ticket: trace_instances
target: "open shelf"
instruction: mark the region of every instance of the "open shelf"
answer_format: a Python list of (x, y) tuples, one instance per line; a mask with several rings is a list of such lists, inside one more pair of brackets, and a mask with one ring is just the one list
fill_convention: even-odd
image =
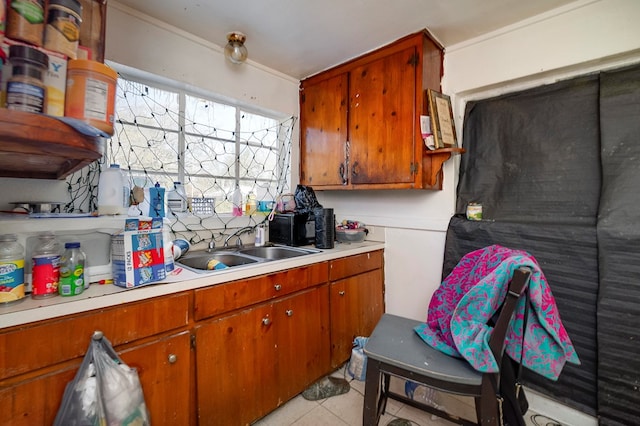
[(444, 163), (453, 155), (457, 154), (461, 154), (466, 151), (462, 148), (443, 148), (435, 150), (425, 150), (423, 157), (423, 176), (425, 188), (440, 190), (442, 189), (443, 174), (442, 167)]
[(63, 179), (70, 174), (101, 158), (104, 152), (105, 140), (101, 137), (86, 136), (61, 121), (46, 115), (10, 110), (2, 108), (0, 112), (0, 177), (47, 179)]

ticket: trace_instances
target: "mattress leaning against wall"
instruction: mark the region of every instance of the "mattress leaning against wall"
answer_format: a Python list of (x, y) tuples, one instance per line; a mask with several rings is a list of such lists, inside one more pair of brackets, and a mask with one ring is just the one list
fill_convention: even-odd
[(599, 248), (600, 284), (597, 310), (598, 328), (598, 411), (602, 425), (623, 425), (640, 424), (640, 359), (637, 355), (640, 351), (640, 190), (640, 87), (640, 65), (626, 69), (602, 73), (600, 86), (602, 159), (603, 181), (597, 231)]
[[(549, 283), (563, 322), (580, 358), (581, 366), (566, 365), (557, 383), (525, 370), (524, 381), (529, 387), (593, 416), (597, 414), (597, 363), (596, 306), (598, 287), (598, 259), (596, 227), (601, 182), (598, 113), (598, 75), (591, 75), (468, 104), (465, 119), (463, 143), (467, 152), (461, 158), (460, 177), (456, 210), (459, 215), (451, 219), (446, 239), (444, 273), (448, 273), (461, 257), (469, 251), (492, 244), (501, 244), (514, 249), (526, 250), (537, 259)], [(463, 214), (468, 202), (482, 202), (484, 222), (467, 221)]]

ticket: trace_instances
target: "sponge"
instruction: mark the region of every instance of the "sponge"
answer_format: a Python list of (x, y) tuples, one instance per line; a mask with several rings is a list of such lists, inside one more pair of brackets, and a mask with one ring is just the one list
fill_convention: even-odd
[(215, 259), (211, 259), (207, 264), (207, 270), (216, 270), (225, 269), (229, 267), (225, 264)]

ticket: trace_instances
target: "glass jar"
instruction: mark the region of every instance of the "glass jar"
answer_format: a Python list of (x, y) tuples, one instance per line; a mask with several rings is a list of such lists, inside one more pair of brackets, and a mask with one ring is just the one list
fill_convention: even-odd
[(51, 233), (46, 233), (38, 236), (38, 241), (32, 256), (32, 290), (31, 297), (35, 299), (47, 298), (58, 295), (58, 288), (60, 276), (60, 269), (61, 249), (60, 244), (55, 236)]
[(45, 53), (30, 46), (18, 45), (12, 45), (9, 49), (9, 60), (12, 66), (12, 73), (7, 82), (6, 95), (6, 105), (8, 109), (36, 113), (41, 113), (45, 112), (46, 90), (43, 80), (45, 72), (48, 70), (49, 62), (48, 57)]
[(24, 270), (24, 248), (17, 240), (17, 236), (13, 234), (0, 235), (0, 305), (9, 304), (23, 299), (25, 295)]

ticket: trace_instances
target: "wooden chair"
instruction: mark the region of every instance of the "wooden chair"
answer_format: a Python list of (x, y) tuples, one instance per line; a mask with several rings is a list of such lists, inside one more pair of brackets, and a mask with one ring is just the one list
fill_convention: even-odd
[[(367, 362), (363, 416), (363, 426), (377, 425), (380, 417), (385, 412), (387, 397), (426, 411), (461, 425), (500, 425), (501, 413), (501, 398), (499, 394), (500, 373), (482, 373), (472, 368), (466, 360), (449, 356), (429, 346), (417, 334), (413, 328), (421, 322), (388, 314), (384, 314), (366, 343), (364, 351), (367, 356)], [(389, 387), (391, 375), (416, 382), (443, 392), (474, 397), (476, 409), (477, 422), (471, 421), (391, 391)], [(499, 366), (503, 356), (506, 332), (520, 297), (526, 297), (526, 290), (531, 271), (523, 267), (515, 271), (509, 285), (509, 290), (497, 319), (489, 344)]]

